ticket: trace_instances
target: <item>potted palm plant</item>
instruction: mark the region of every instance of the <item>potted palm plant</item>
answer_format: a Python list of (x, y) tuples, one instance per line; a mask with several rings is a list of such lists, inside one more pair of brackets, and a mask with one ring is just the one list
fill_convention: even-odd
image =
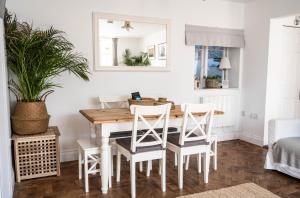
[(13, 16), (6, 11), (5, 20), (5, 33), (7, 57), (7, 63), (9, 70), (14, 74), (9, 83), (9, 89), (16, 95), (17, 101), (14, 113), (11, 118), (12, 120), (12, 127), (14, 132), (21, 135), (41, 133), (46, 131), (48, 126), (50, 116), (48, 115), (45, 103), (46, 96), (53, 92), (53, 87), (60, 87), (60, 85), (53, 82), (52, 79), (63, 72), (68, 71), (74, 74), (84, 80), (89, 80), (88, 64), (87, 59), (78, 54), (73, 52), (73, 45), (63, 36), (63, 32), (56, 30), (52, 27), (46, 30), (34, 29), (33, 26), (25, 22), (18, 22), (15, 16)]

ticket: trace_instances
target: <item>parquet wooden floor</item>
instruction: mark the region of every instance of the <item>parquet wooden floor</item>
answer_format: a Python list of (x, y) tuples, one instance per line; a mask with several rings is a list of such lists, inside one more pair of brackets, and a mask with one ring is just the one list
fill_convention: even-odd
[[(142, 198), (155, 197), (162, 197), (169, 198), (189, 194), (201, 192), (213, 189), (217, 189), (231, 186), (248, 182), (253, 182), (265, 188), (282, 197), (293, 198), (300, 198), (300, 180), (288, 176), (275, 171), (268, 171), (263, 168), (266, 153), (266, 149), (238, 140), (221, 142), (218, 147), (218, 171), (210, 171), (209, 180), (209, 184), (203, 184), (203, 173), (198, 175), (196, 169), (196, 157), (191, 157), (190, 169), (184, 172), (184, 188), (181, 192), (177, 186), (177, 170), (173, 165), (173, 154), (168, 151), (167, 170), (167, 192), (162, 193), (160, 186), (160, 177), (158, 174), (158, 163), (154, 162), (153, 172), (150, 178), (145, 177), (145, 172), (141, 173), (137, 173), (137, 196)], [(90, 177), (90, 193), (85, 193), (83, 189), (83, 182), (78, 180), (78, 174), (77, 161), (62, 163), (62, 176), (58, 177), (50, 177), (23, 181), (15, 185), (14, 198), (57, 198), (64, 197), (68, 198), (99, 197), (126, 198), (130, 196), (129, 164), (124, 159), (122, 166), (121, 183), (117, 184), (113, 176), (113, 186), (105, 196), (100, 193), (100, 176), (96, 175)]]

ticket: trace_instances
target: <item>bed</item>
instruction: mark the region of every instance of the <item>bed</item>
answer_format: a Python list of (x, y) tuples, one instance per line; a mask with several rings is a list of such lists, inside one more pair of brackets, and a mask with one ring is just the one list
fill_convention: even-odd
[(300, 179), (300, 119), (277, 119), (269, 121), (268, 152), (266, 158), (265, 165), (265, 169), (276, 170), (294, 177)]

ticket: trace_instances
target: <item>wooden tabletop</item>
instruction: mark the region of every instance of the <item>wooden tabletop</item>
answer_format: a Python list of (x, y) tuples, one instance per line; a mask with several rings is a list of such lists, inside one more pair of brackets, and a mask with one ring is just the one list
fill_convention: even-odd
[[(80, 110), (79, 112), (87, 119), (92, 123), (94, 124), (111, 123), (128, 122), (132, 121), (133, 117), (130, 112), (129, 108), (112, 108), (110, 109), (92, 109)], [(171, 110), (170, 114), (170, 118), (178, 118), (183, 117), (183, 113), (181, 110), (179, 105), (176, 105), (175, 109)], [(215, 111), (215, 115), (223, 115), (224, 113), (225, 112), (219, 111)], [(203, 113), (198, 113), (195, 115), (201, 116), (205, 114), (205, 112), (201, 112)]]

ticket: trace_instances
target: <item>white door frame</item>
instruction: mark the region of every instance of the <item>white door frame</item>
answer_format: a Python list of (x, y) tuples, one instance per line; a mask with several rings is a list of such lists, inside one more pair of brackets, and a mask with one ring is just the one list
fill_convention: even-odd
[(10, 119), (9, 96), (8, 87), (7, 83), (8, 81), (6, 61), (4, 42), (4, 27), (3, 20), (4, 19), (0, 18), (0, 75), (0, 100), (1, 98), (0, 105), (0, 133), (1, 135), (0, 142), (0, 198), (9, 198), (13, 196), (14, 179), (14, 175), (12, 166), (11, 147), (11, 134)]

